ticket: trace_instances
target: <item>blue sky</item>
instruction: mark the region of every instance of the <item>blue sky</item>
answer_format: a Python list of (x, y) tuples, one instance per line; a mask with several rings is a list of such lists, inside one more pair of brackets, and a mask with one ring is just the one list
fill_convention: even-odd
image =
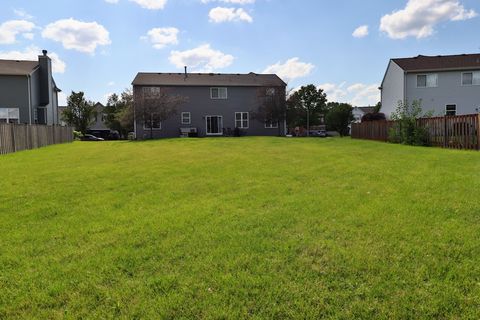
[(326, 0), (322, 1), (290, 0), (61, 0), (2, 0), (0, 15), (0, 59), (32, 59), (46, 48), (54, 60), (56, 82), (66, 95), (71, 91), (84, 91), (90, 99), (103, 102), (109, 93), (118, 92), (129, 86), (137, 72), (183, 72), (183, 65), (188, 65), (190, 71), (227, 73), (270, 72), (278, 73), (293, 88), (312, 82), (326, 90), (329, 100), (348, 102), (358, 105), (374, 104), (379, 98), (378, 88), (390, 57), (399, 57), (480, 52), (480, 2), (476, 0)]

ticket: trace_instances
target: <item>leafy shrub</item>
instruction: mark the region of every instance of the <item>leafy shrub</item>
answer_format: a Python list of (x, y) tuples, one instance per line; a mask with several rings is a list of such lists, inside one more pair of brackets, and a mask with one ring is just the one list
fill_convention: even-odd
[(386, 117), (384, 113), (368, 113), (364, 115), (361, 120), (363, 122), (373, 121), (377, 121), (386, 120)]
[(415, 100), (411, 105), (399, 101), (397, 108), (391, 115), (391, 119), (395, 121), (393, 126), (389, 132), (389, 141), (393, 143), (397, 143), (420, 146), (430, 146), (428, 130), (420, 126), (417, 121), (418, 118), (426, 117), (430, 117), (432, 113), (423, 113), (421, 105), (421, 101)]
[(76, 131), (74, 130), (73, 132), (74, 140), (81, 140), (79, 139), (83, 136), (81, 132), (80, 131)]

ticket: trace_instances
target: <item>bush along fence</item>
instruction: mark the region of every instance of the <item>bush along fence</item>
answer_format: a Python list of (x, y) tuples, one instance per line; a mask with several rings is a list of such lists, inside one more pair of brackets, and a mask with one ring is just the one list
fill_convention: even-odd
[[(470, 115), (449, 116), (441, 117), (421, 118), (416, 120), (417, 127), (422, 129), (425, 135), (426, 145), (446, 148), (459, 149), (480, 150), (480, 114), (472, 114)], [(397, 122), (393, 121), (372, 121), (352, 124), (351, 136), (355, 139), (364, 139), (380, 141), (392, 141), (392, 137), (398, 129)]]
[(72, 142), (73, 140), (73, 127), (52, 126), (42, 125), (12, 124), (0, 123), (0, 154), (4, 154), (43, 147), (48, 145)]

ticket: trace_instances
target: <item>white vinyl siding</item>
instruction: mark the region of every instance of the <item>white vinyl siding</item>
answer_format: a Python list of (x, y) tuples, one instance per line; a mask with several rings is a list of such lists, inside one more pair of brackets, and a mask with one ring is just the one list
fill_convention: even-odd
[(249, 128), (249, 113), (247, 112), (236, 112), (235, 115), (235, 126), (236, 128), (247, 129)]
[(462, 73), (462, 85), (466, 86), (473, 85), (480, 85), (480, 71), (477, 71), (473, 72), (466, 72)]
[(210, 93), (211, 99), (227, 99), (228, 97), (228, 95), (227, 88), (223, 87), (213, 87), (215, 88), (210, 88)]
[(422, 75), (417, 75), (417, 88), (428, 88), (437, 87), (438, 85), (438, 74), (420, 74)]
[(188, 125), (191, 124), (191, 113), (189, 112), (182, 112), (181, 117), (181, 123), (184, 124)]
[(19, 113), (19, 108), (0, 108), (0, 123), (19, 123), (20, 116)]

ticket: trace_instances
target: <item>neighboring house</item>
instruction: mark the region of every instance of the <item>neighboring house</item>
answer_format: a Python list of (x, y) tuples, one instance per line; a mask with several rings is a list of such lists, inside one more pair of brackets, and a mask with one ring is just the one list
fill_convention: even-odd
[(471, 114), (480, 112), (480, 54), (461, 54), (463, 55), (440, 56), (419, 56), (411, 58), (391, 59), (380, 88), (381, 92), (382, 111), (388, 118), (398, 105), (398, 101), (411, 103), (415, 100), (421, 101), (423, 112), (433, 111), (435, 115), (452, 115)]
[(354, 117), (354, 121), (352, 122), (359, 123), (360, 123), (363, 116), (367, 114), (372, 113), (375, 111), (375, 107), (367, 106), (369, 107), (354, 107), (352, 111)]
[(138, 73), (133, 82), (134, 97), (136, 106), (142, 102), (137, 100), (139, 96), (145, 97), (158, 95), (162, 92), (187, 98), (187, 102), (179, 106), (177, 114), (162, 122), (154, 119), (144, 122), (145, 116), (135, 108), (135, 131), (137, 139), (149, 138), (153, 128), (153, 138), (184, 136), (190, 134), (201, 137), (231, 135), (236, 131), (240, 131), (242, 135), (257, 136), (269, 136), (286, 135), (286, 124), (284, 119), (272, 119), (268, 115), (262, 114), (265, 99), (272, 97), (284, 105), (285, 99), (286, 83), (276, 75), (265, 75), (252, 73), (246, 74), (156, 73)]
[(67, 124), (63, 119), (63, 113), (67, 107), (68, 106), (58, 106), (59, 123), (59, 125), (63, 126), (67, 126)]
[(96, 113), (94, 118), (94, 122), (90, 125), (87, 131), (87, 133), (97, 136), (97, 137), (108, 138), (111, 132), (111, 131), (105, 124), (105, 118), (106, 116), (104, 112), (104, 108), (103, 104), (99, 103), (95, 103), (95, 109)]
[(58, 101), (58, 94), (61, 90), (56, 85), (52, 75), (52, 64), (51, 60), (47, 55), (47, 51), (43, 50), (43, 55), (39, 56), (37, 61), (0, 60), (0, 122), (32, 124), (59, 124)]

